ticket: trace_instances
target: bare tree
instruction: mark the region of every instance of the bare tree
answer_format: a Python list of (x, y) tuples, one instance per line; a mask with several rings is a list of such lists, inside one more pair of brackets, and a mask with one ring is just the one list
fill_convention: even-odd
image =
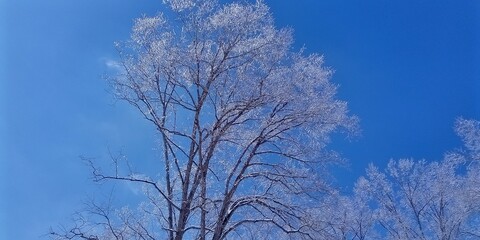
[[(327, 187), (320, 175), (327, 163), (336, 160), (323, 150), (330, 134), (337, 129), (355, 130), (357, 120), (347, 114), (347, 103), (335, 99), (336, 86), (329, 82), (332, 71), (323, 66), (323, 58), (315, 54), (304, 56), (303, 52), (291, 52), (292, 36), (290, 29), (276, 29), (268, 8), (262, 1), (222, 4), (214, 0), (164, 0), (170, 11), (153, 17), (143, 17), (135, 21), (131, 41), (117, 45), (121, 58), (122, 71), (110, 78), (116, 97), (134, 106), (156, 129), (160, 138), (161, 166), (157, 166), (160, 177), (131, 172), (123, 175), (117, 171), (103, 172), (92, 163), (93, 173), (96, 181), (115, 180), (134, 182), (144, 185), (147, 201), (136, 211), (116, 210), (114, 222), (110, 213), (98, 208), (95, 214), (101, 217), (97, 222), (106, 229), (90, 228), (93, 233), (73, 232), (62, 237), (95, 239), (100, 234), (102, 239), (226, 239), (251, 238), (267, 227), (271, 238), (285, 237), (312, 238), (317, 230), (307, 219), (312, 200)], [(117, 169), (119, 159), (113, 158)]]
[[(370, 215), (369, 219), (373, 219), (375, 223), (368, 226), (369, 233), (366, 239), (377, 239), (374, 235), (381, 235), (380, 239), (436, 239), (443, 240), (466, 239), (480, 239), (480, 183), (479, 179), (480, 167), (480, 159), (478, 154), (480, 149), (480, 122), (472, 120), (458, 119), (455, 128), (464, 141), (466, 149), (447, 153), (442, 161), (438, 162), (415, 161), (410, 159), (404, 159), (397, 161), (390, 161), (385, 172), (382, 172), (372, 165), (367, 169), (367, 176), (359, 179), (356, 185), (354, 200), (358, 198), (367, 199), (366, 204), (357, 204), (357, 208), (369, 207)], [(350, 219), (362, 219), (360, 212), (351, 212)], [(349, 231), (350, 236), (356, 236), (356, 231)]]

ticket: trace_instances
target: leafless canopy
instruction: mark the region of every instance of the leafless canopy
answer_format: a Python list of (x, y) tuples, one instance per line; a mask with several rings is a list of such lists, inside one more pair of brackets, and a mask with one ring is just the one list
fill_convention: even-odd
[[(335, 99), (336, 86), (329, 82), (331, 71), (323, 66), (323, 58), (316, 54), (304, 56), (303, 52), (293, 53), (291, 49), (292, 35), (290, 29), (277, 29), (267, 7), (262, 1), (226, 4), (222, 5), (213, 0), (164, 0), (169, 9), (166, 13), (151, 17), (144, 17), (136, 20), (130, 41), (118, 45), (121, 69), (116, 76), (109, 78), (117, 98), (126, 101), (137, 109), (156, 129), (160, 140), (161, 158), (157, 177), (134, 173), (124, 175), (102, 172), (93, 165), (95, 179), (99, 181), (111, 179), (135, 182), (144, 185), (147, 200), (136, 213), (126, 210), (116, 211), (116, 221), (110, 221), (110, 214), (96, 212), (110, 226), (101, 230), (94, 227), (92, 234), (102, 239), (244, 239), (253, 238), (267, 227), (270, 237), (312, 238), (316, 230), (309, 220), (308, 209), (312, 199), (325, 188), (317, 173), (331, 159), (323, 150), (330, 133), (338, 129), (354, 130), (356, 124), (355, 117), (348, 116), (346, 103)], [(75, 231), (63, 237), (94, 239), (91, 235), (80, 235)]]

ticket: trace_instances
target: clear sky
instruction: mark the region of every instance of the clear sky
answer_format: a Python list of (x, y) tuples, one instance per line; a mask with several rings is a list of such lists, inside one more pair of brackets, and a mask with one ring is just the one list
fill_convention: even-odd
[[(17, 0), (0, 0), (0, 239), (35, 240), (47, 233), (49, 227), (68, 222), (72, 213), (82, 208), (82, 202), (89, 196), (95, 196), (100, 188), (89, 180), (89, 170), (79, 159), (80, 155), (106, 160), (109, 147), (113, 151), (123, 150), (132, 160), (148, 161), (158, 157), (153, 150), (155, 143), (152, 128), (127, 104), (114, 102), (102, 77), (108, 70), (109, 62), (118, 58), (112, 42), (128, 38), (133, 19), (144, 14), (151, 15), (161, 10), (161, 0), (51, 0), (47, 1)], [(457, 116), (480, 119), (480, 1), (414, 0), (393, 1), (377, 0), (267, 0), (278, 26), (289, 26), (295, 30), (296, 49), (305, 46), (307, 53), (318, 52), (325, 55), (327, 65), (336, 70), (332, 80), (339, 85), (339, 97), (349, 102), (351, 112), (360, 118), (363, 136), (352, 141), (335, 138), (331, 146), (351, 162), (349, 169), (335, 170), (338, 183), (349, 189), (371, 161), (383, 167), (390, 158), (412, 157), (418, 159), (439, 160), (445, 152), (461, 145), (451, 129)]]

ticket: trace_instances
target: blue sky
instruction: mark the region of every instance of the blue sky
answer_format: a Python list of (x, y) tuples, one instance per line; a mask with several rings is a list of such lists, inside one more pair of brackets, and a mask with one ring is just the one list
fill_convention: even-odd
[[(123, 103), (115, 103), (102, 76), (108, 72), (108, 62), (117, 56), (112, 42), (128, 38), (133, 19), (144, 14), (151, 15), (161, 10), (161, 1), (145, 0), (61, 0), (39, 1), (18, 0), (14, 1), (0, 0), (0, 239), (37, 239), (48, 231), (48, 227), (68, 222), (72, 213), (80, 209), (86, 197), (98, 194), (102, 189), (90, 181), (88, 168), (78, 159), (80, 155), (101, 159), (106, 158), (108, 147), (114, 151), (122, 150), (132, 160), (153, 161), (157, 157), (152, 149), (155, 144), (152, 128), (132, 109)], [(480, 2), (475, 0), (456, 1), (436, 0), (412, 0), (396, 1), (374, 0), (357, 1), (327, 0), (268, 0), (278, 26), (289, 26), (295, 30), (295, 48), (306, 47), (307, 53), (318, 52), (325, 55), (327, 65), (335, 69), (334, 82), (340, 85), (339, 97), (349, 102), (351, 112), (360, 117), (363, 136), (349, 142), (336, 136), (331, 146), (350, 161), (350, 168), (335, 171), (339, 184), (349, 188), (370, 162), (383, 166), (391, 158), (411, 157), (419, 159), (439, 160), (444, 152), (461, 146), (452, 129), (455, 118), (459, 116), (480, 119)]]

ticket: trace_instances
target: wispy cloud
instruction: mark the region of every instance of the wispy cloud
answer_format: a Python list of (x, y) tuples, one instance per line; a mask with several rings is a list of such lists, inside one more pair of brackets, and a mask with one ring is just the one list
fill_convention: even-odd
[(113, 71), (119, 72), (122, 71), (122, 67), (121, 63), (112, 59), (106, 58), (105, 57), (104, 62), (107, 67), (108, 68)]

